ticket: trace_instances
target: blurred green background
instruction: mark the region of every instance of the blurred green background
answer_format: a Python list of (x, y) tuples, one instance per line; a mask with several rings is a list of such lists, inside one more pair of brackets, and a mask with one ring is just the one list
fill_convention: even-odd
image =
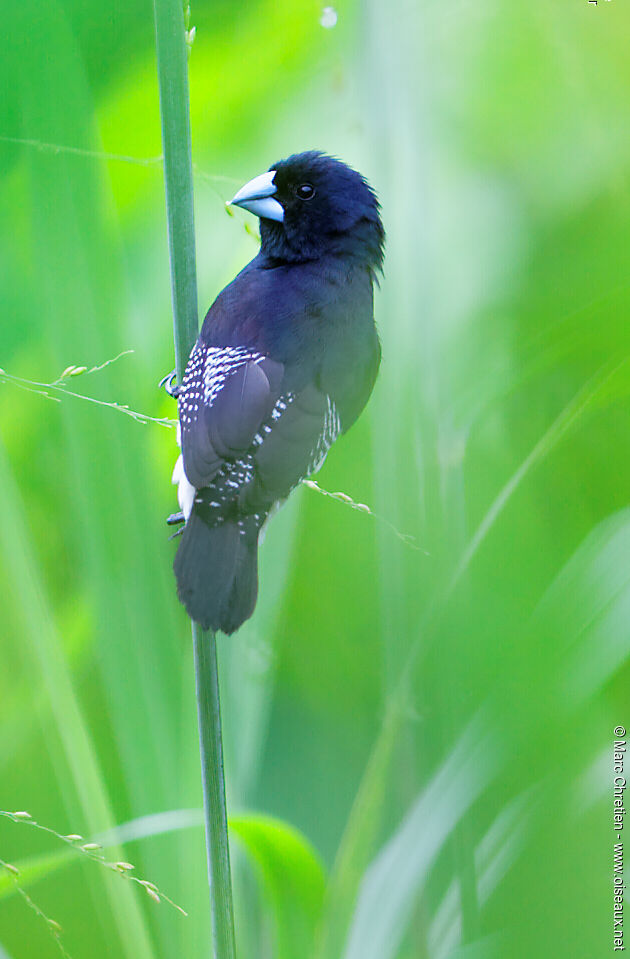
[[(291, 152), (320, 147), (359, 167), (379, 190), (388, 237), (386, 272), (376, 303), (384, 360), (374, 397), (358, 425), (333, 450), (317, 481), (371, 506), (379, 520), (303, 488), (273, 522), (262, 551), (261, 597), (255, 617), (233, 639), (219, 641), (240, 956), (245, 959), (461, 959), (603, 956), (612, 950), (612, 750), (614, 726), (629, 724), (630, 586), (630, 336), (630, 124), (629, 10), (622, 1), (372, 0), (339, 2), (336, 25), (310, 1), (204, 2), (192, 7), (191, 103), (201, 312), (256, 249), (247, 214), (225, 215), (224, 203), (244, 181)], [(0, 858), (22, 867), (22, 888), (64, 928), (63, 943), (72, 959), (206, 957), (210, 936), (189, 626), (175, 596), (165, 516), (176, 507), (169, 476), (176, 453), (174, 431), (68, 397), (58, 403), (0, 380), (0, 802), (60, 831), (93, 837), (125, 823), (128, 844), (107, 856), (127, 860), (190, 913), (187, 919), (95, 863), (49, 856), (64, 848), (56, 838), (0, 817)], [(91, 366), (133, 349), (104, 371), (71, 381), (76, 390), (162, 418), (176, 411), (156, 383), (174, 365), (162, 172), (152, 8), (147, 0), (104, 5), (93, 0), (2, 1), (0, 52), (0, 366), (10, 374), (49, 383), (71, 364)], [(44, 922), (29, 909), (6, 871), (0, 875), (0, 957), (42, 959), (60, 954)], [(417, 550), (400, 541), (387, 523), (416, 538)]]

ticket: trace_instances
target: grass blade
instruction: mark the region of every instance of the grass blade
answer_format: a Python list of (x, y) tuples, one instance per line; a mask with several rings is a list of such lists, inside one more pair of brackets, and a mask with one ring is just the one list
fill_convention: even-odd
[[(24, 612), (24, 642), (33, 669), (40, 672), (60, 739), (64, 755), (85, 822), (92, 831), (113, 828), (114, 822), (109, 799), (92, 740), (75, 693), (65, 660), (59, 651), (62, 647), (38, 572), (37, 564), (30, 548), (30, 538), (24, 522), (20, 495), (5, 457), (4, 446), (0, 441), (0, 483), (5, 495), (0, 498), (0, 547), (12, 560), (7, 565), (14, 577), (13, 587), (22, 597), (21, 608)], [(106, 881), (104, 887), (117, 922), (125, 954), (136, 959), (149, 959), (153, 954), (145, 921), (131, 887), (122, 890)]]
[(392, 959), (403, 936), (416, 895), (438, 853), (466, 811), (496, 774), (501, 760), (501, 745), (479, 715), (469, 726), (441, 767), (413, 805), (401, 825), (370, 866), (363, 879), (343, 959)]

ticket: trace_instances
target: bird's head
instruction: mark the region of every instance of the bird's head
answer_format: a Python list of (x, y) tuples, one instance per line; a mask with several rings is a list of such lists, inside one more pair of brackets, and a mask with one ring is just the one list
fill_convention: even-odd
[(361, 260), (373, 273), (382, 268), (384, 234), (377, 197), (363, 176), (339, 160), (316, 150), (292, 156), (272, 165), (269, 171), (256, 177), (239, 190), (231, 202), (260, 217), (261, 251), (271, 259), (288, 262), (302, 262), (330, 254), (344, 255)]

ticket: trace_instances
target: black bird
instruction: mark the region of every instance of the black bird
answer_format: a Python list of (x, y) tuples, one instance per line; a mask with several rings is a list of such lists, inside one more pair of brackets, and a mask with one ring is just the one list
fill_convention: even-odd
[(270, 512), (303, 479), (320, 468), (333, 441), (352, 426), (370, 396), (380, 363), (380, 346), (373, 315), (373, 284), (382, 265), (384, 236), (376, 195), (361, 175), (337, 159), (315, 151), (290, 156), (251, 181), (230, 201), (260, 217), (261, 250), (219, 295), (208, 312), (188, 362), (181, 386), (172, 391), (178, 398), (181, 454), (173, 474), (181, 510), (170, 521), (186, 520), (174, 565), (179, 596), (193, 620), (205, 627), (231, 634), (253, 613), (257, 596), (257, 552), (259, 532)]

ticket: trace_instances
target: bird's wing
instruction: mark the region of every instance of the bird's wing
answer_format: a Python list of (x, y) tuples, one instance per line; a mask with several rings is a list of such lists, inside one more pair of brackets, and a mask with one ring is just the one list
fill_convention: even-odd
[(209, 485), (226, 460), (236, 459), (250, 448), (257, 434), (272, 413), (280, 395), (280, 386), (284, 371), (284, 365), (246, 347), (209, 347), (199, 342), (193, 350), (186, 369), (179, 398), (179, 410), (183, 464), (187, 479), (196, 489)]
[[(200, 344), (193, 350), (183, 379), (179, 402), (183, 470), (188, 481), (196, 490), (219, 483), (231, 497), (239, 498), (244, 508), (267, 510), (275, 500), (284, 498), (298, 482), (318, 470), (342, 427), (337, 405), (329, 395), (313, 383), (294, 391), (284, 388), (284, 365), (246, 347), (208, 347)], [(243, 472), (243, 465), (250, 457), (257, 478), (252, 486), (248, 471)]]
[(341, 431), (341, 424), (337, 409), (332, 399), (312, 383), (298, 392), (282, 394), (274, 409), (271, 421), (266, 424), (257, 438), (258, 444), (254, 457), (258, 482), (265, 494), (272, 500), (284, 498), (297, 483), (318, 470), (322, 464), (330, 447)]

